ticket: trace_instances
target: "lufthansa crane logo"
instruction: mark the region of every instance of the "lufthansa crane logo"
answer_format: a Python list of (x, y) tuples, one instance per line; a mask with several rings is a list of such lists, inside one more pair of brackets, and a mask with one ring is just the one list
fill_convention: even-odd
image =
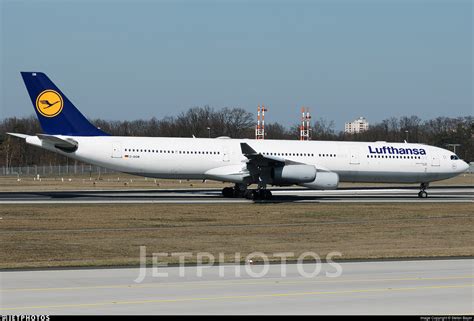
[(46, 117), (54, 117), (58, 115), (62, 111), (63, 107), (63, 100), (60, 94), (53, 90), (45, 90), (39, 94), (36, 100), (36, 108), (40, 114)]

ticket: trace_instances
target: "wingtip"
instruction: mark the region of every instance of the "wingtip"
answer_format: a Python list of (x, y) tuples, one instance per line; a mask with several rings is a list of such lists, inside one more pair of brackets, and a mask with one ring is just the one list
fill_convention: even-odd
[(247, 155), (254, 154), (258, 153), (255, 150), (246, 143), (240, 143), (241, 147), (242, 154)]

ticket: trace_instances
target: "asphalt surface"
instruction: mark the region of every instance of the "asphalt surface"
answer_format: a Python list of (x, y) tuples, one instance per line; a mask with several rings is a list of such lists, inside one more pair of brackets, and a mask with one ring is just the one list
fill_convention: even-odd
[[(0, 273), (1, 288), (0, 295), (0, 314), (306, 314), (419, 314), (423, 315), (474, 314), (474, 259), (459, 259), (455, 260), (439, 260), (339, 263), (342, 274), (338, 277), (334, 277), (338, 270), (334, 265), (323, 264), (318, 275), (306, 278), (299, 268), (308, 274), (316, 272), (316, 264), (302, 264), (270, 265), (266, 274), (262, 265), (233, 265), (201, 267), (202, 277), (198, 277), (198, 267), (185, 267), (181, 276), (179, 267), (159, 267), (154, 272), (165, 273), (169, 276), (153, 276), (151, 268), (147, 268), (144, 280), (139, 283), (135, 282), (140, 275), (138, 268), (12, 271)], [(251, 277), (261, 272), (262, 277)]]
[[(81, 203), (95, 204), (106, 203), (154, 203), (187, 204), (226, 203), (251, 203), (255, 201), (239, 198), (222, 198), (220, 189), (186, 189), (162, 190), (114, 190), (64, 191), (42, 192), (0, 192), (0, 204), (34, 204)], [(273, 197), (271, 201), (256, 201), (260, 202), (290, 202), (307, 203), (342, 202), (350, 203), (373, 202), (472, 202), (474, 198), (474, 186), (455, 186), (453, 187), (434, 187), (427, 190), (429, 197), (424, 199), (417, 198), (418, 189), (412, 187), (340, 189), (336, 190), (320, 191), (297, 188), (287, 189), (272, 189)]]

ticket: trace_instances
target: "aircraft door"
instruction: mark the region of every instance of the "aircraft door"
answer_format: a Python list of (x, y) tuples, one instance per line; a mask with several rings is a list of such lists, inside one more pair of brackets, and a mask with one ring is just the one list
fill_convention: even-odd
[(350, 152), (350, 164), (356, 165), (360, 164), (359, 155), (359, 151), (356, 149), (352, 149)]
[(436, 166), (434, 167), (440, 166), (440, 159), (438, 155), (433, 155), (431, 158), (431, 166)]
[(114, 158), (122, 158), (122, 149), (120, 144), (113, 144), (112, 150), (112, 154), (111, 157)]
[(225, 146), (223, 146), (222, 149), (222, 159), (224, 162), (228, 162), (230, 161), (228, 148)]

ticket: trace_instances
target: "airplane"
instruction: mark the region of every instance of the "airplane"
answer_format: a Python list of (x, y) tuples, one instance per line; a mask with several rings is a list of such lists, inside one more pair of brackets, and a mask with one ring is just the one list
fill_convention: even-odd
[[(429, 197), (426, 190), (430, 182), (454, 177), (466, 171), (469, 165), (452, 152), (438, 147), (414, 143), (324, 141), (270, 140), (239, 139), (226, 137), (208, 138), (145, 137), (130, 137), (112, 136), (91, 124), (44, 72), (20, 72), (44, 133), (35, 135), (7, 133), (23, 139), (29, 144), (84, 162), (104, 167), (121, 172), (148, 177), (170, 179), (193, 179), (212, 180), (233, 183), (235, 187), (225, 187), (222, 191), (223, 197), (242, 197), (250, 199), (269, 199), (273, 196), (267, 186), (286, 186), (297, 185), (311, 189), (326, 190), (337, 189), (340, 182), (403, 183), (420, 183), (419, 198)], [(256, 189), (248, 188), (254, 184), (258, 185)]]

